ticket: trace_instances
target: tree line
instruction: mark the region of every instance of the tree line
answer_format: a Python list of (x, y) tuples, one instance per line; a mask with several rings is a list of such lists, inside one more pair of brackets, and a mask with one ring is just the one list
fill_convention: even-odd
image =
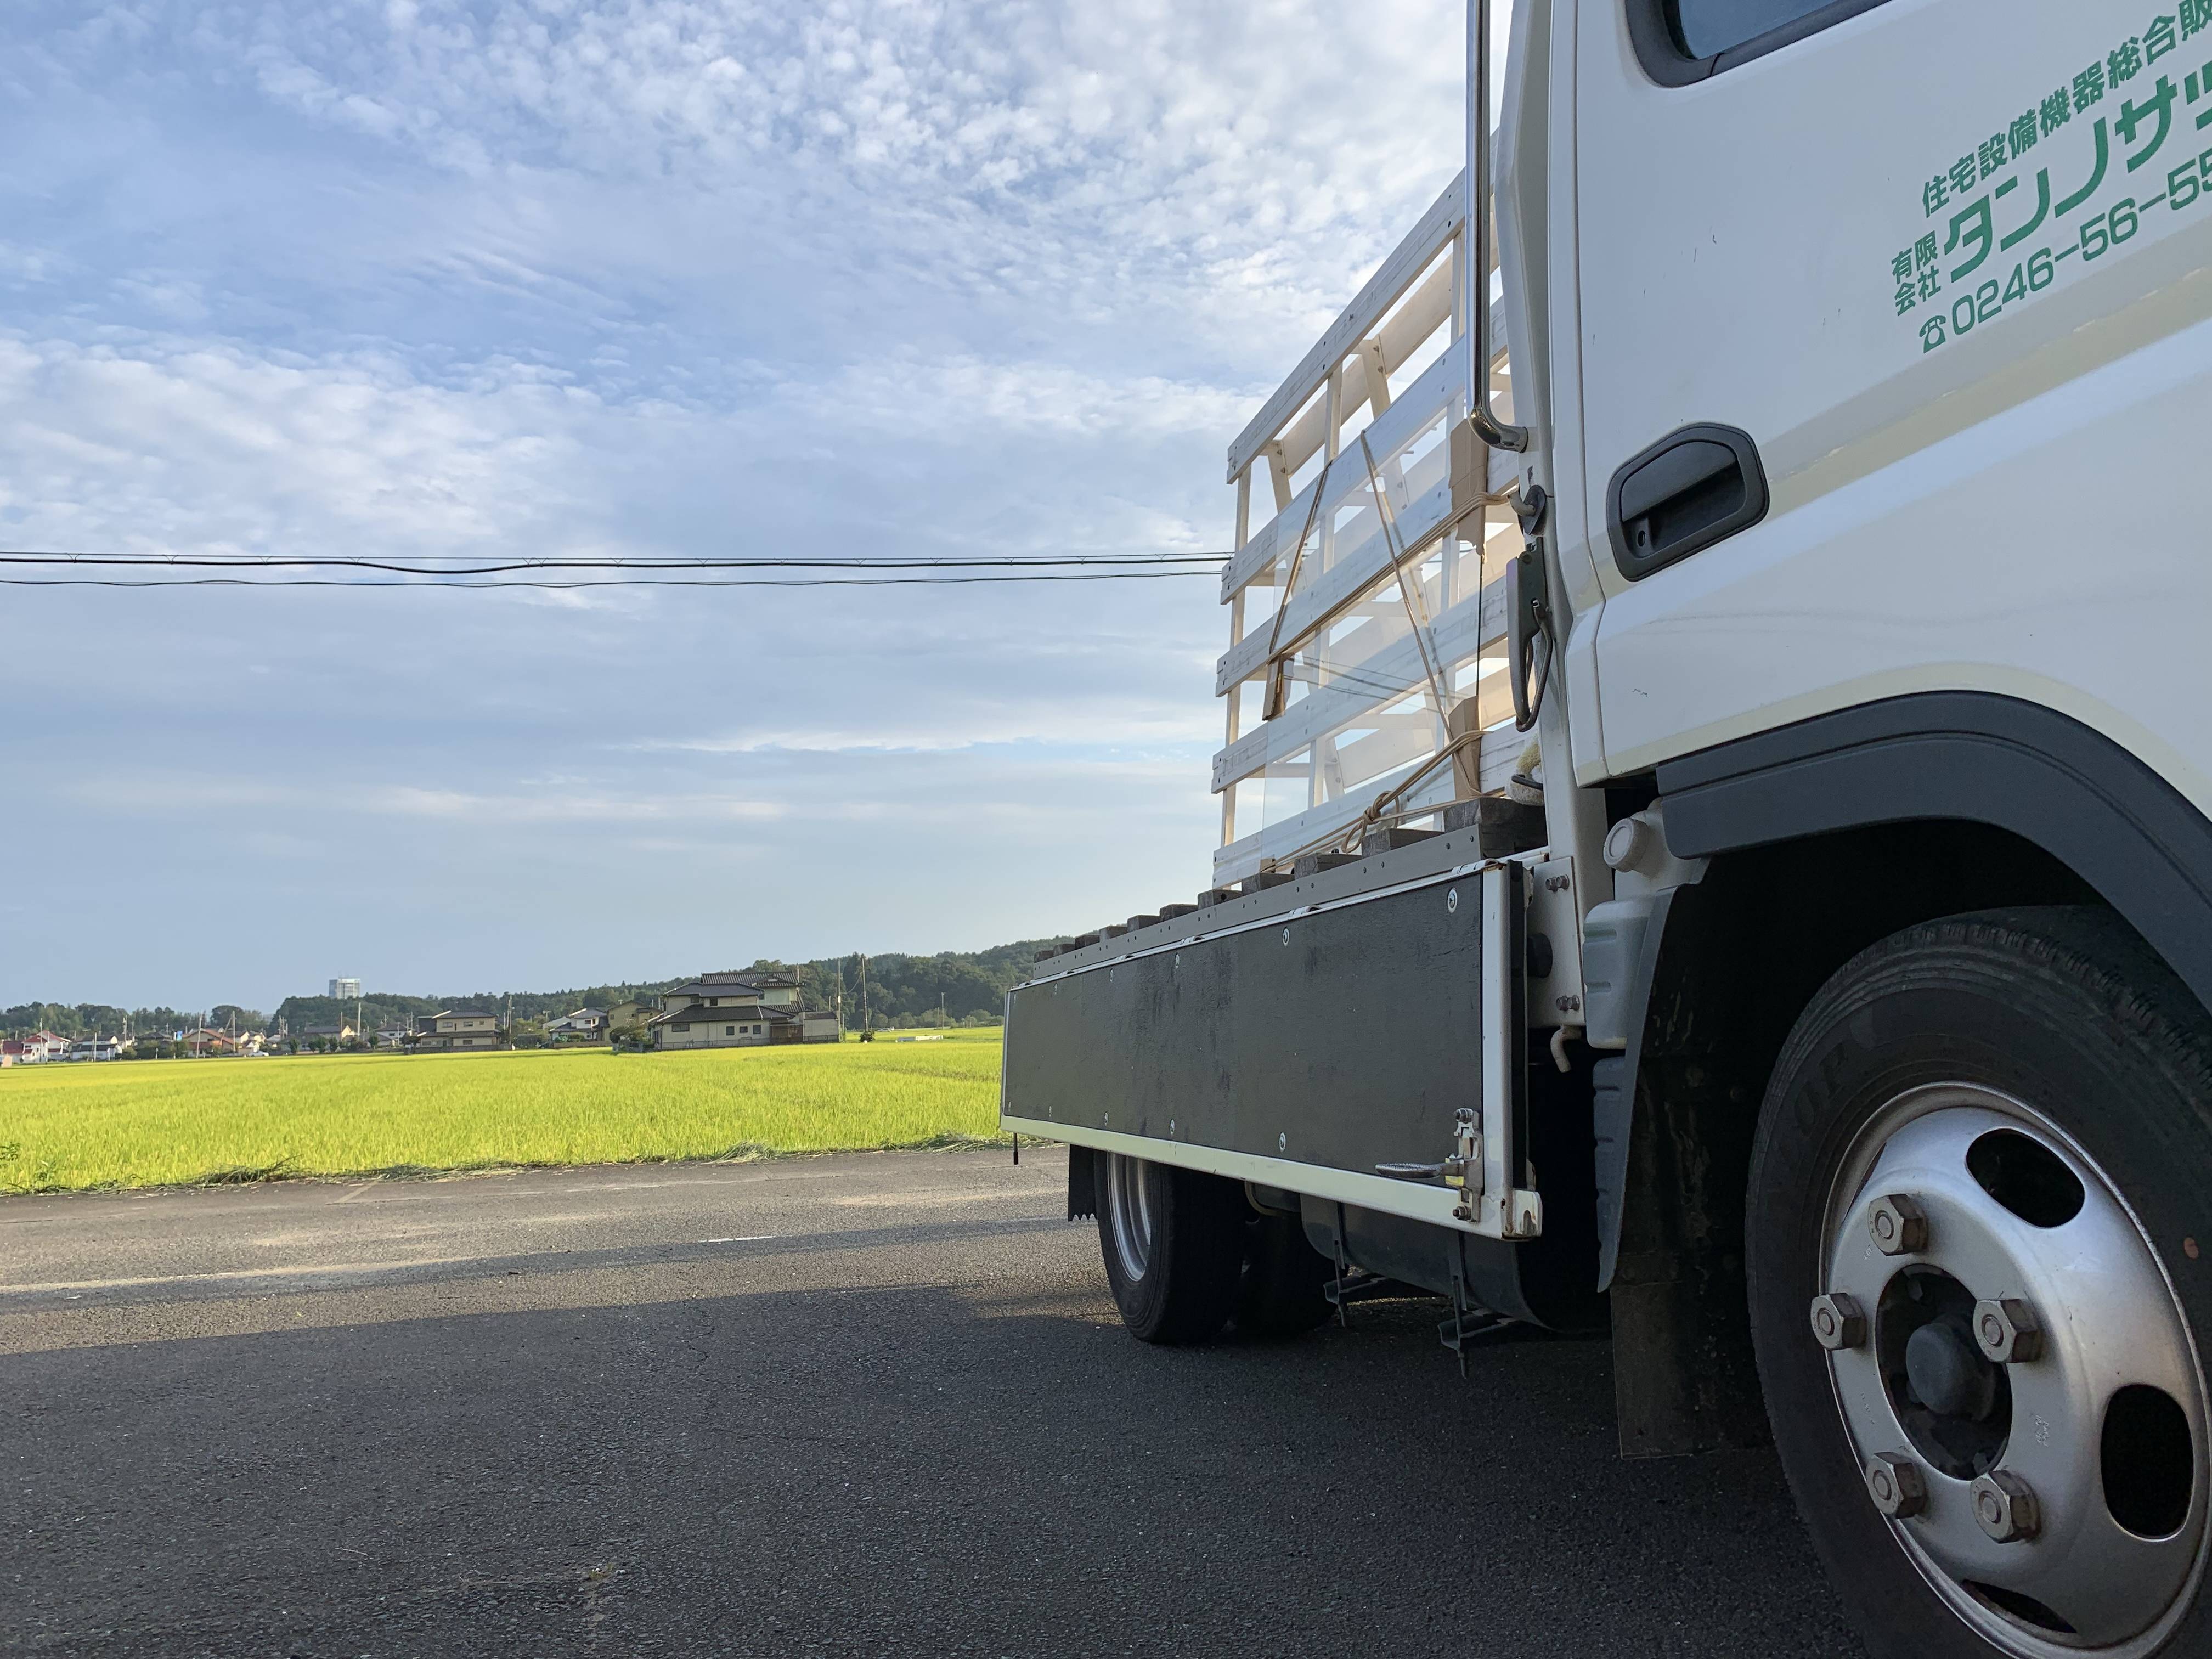
[(657, 994), (684, 981), (609, 984), (550, 992), (474, 992), (446, 997), (425, 997), (382, 992), (368, 993), (359, 999), (334, 999), (325, 995), (287, 997), (277, 1007), (275, 1017), (290, 1032), (341, 1024), (354, 1025), (368, 1031), (415, 1024), (434, 1014), (451, 1009), (477, 1009), (499, 1015), (501, 1024), (538, 1024), (584, 1006), (605, 1011), (641, 996)]
[(1006, 994), (1040, 949), (1062, 941), (1055, 939), (1024, 940), (975, 952), (944, 952), (927, 956), (898, 953), (819, 959), (793, 965), (775, 961), (756, 962), (754, 969), (794, 973), (810, 1006), (832, 1008), (841, 987), (848, 1029), (861, 1030), (864, 1001), (869, 1024), (877, 1029), (897, 1026), (994, 1024), (1003, 1018)]
[(107, 1005), (32, 1002), (0, 1009), (0, 1030), (17, 1038), (43, 1030), (70, 1039), (119, 1036), (124, 1032), (166, 1034), (205, 1025), (214, 1029), (245, 1031), (264, 1029), (267, 1020), (261, 1012), (225, 1003), (206, 1010), (180, 1011), (164, 1006), (130, 1008)]
[[(862, 1029), (863, 1009), (873, 1027), (994, 1023), (1002, 1017), (1006, 994), (1038, 951), (1060, 939), (1023, 940), (974, 952), (855, 954), (799, 962), (763, 957), (734, 971), (784, 973), (798, 980), (804, 1005), (826, 1012), (842, 1007), (848, 1030)], [(495, 1012), (505, 1026), (530, 1027), (585, 1006), (610, 1011), (626, 1002), (660, 996), (698, 976), (690, 973), (664, 980), (596, 985), (550, 992), (476, 992), (440, 998), (372, 992), (356, 1001), (320, 996), (288, 997), (275, 1012), (289, 1031), (356, 1023), (365, 1030), (414, 1024), (446, 1009), (468, 1007)]]
[[(548, 992), (473, 992), (440, 998), (374, 991), (357, 1000), (314, 996), (287, 997), (270, 1017), (240, 1005), (222, 1004), (205, 1011), (36, 1002), (0, 1010), (0, 1029), (17, 1036), (43, 1029), (68, 1038), (118, 1035), (125, 1030), (162, 1036), (202, 1025), (240, 1031), (283, 1029), (295, 1037), (311, 1028), (349, 1025), (368, 1035), (380, 1029), (410, 1027), (446, 1009), (468, 1007), (495, 1012), (504, 1027), (525, 1030), (584, 1006), (611, 1011), (624, 1003), (659, 996), (697, 976), (689, 974), (661, 981), (601, 984)], [(780, 972), (796, 977), (806, 1007), (842, 1011), (848, 1030), (872, 1027), (994, 1024), (1002, 1017), (1006, 994), (1038, 950), (1060, 939), (1028, 939), (973, 952), (854, 954), (797, 963), (762, 957), (739, 971)]]

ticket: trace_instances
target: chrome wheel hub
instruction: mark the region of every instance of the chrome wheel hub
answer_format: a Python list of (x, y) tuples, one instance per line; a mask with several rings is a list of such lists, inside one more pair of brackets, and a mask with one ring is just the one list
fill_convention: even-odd
[[(1940, 1085), (1901, 1097), (1872, 1122), (1844, 1164), (1826, 1218), (1823, 1291), (1807, 1339), (1826, 1346), (1836, 1399), (1875, 1507), (1924, 1577), (1966, 1621), (2002, 1651), (2033, 1659), (2092, 1651), (2121, 1659), (2153, 1651), (2177, 1619), (2203, 1565), (2208, 1503), (2206, 1391), (2189, 1329), (2158, 1256), (2118, 1191), (2069, 1136), (2021, 1103), (1980, 1088)], [(1837, 1307), (1863, 1310), (1841, 1344)]]
[(1125, 1279), (1133, 1282), (1142, 1279), (1148, 1269), (1154, 1236), (1146, 1161), (1117, 1154), (1109, 1156), (1107, 1193), (1115, 1249)]

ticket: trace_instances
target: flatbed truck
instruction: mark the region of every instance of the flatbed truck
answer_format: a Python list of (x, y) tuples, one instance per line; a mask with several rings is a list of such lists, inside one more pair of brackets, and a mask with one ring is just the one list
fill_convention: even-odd
[(1443, 1336), (1462, 1348), (1501, 1322), (1611, 1333), (1622, 1450), (1662, 1455), (1772, 1437), (1818, 1550), (1879, 1656), (2212, 1655), (2205, 1340), (2212, 1316), (2212, 535), (2202, 493), (2212, 422), (2212, 4), (2206, 0), (1517, 0), (1493, 123), (1490, 0), (1469, 4), (1467, 167), (1230, 448), (1237, 547), (1224, 572), (1222, 839), (1206, 891), (1047, 951), (1007, 1000), (1003, 1124), (1070, 1145), (1069, 1213), (1096, 1218), (1107, 1278), (1128, 1328), (1157, 1343), (1308, 1328), (1367, 1293), (1409, 1287), (1443, 1299)]

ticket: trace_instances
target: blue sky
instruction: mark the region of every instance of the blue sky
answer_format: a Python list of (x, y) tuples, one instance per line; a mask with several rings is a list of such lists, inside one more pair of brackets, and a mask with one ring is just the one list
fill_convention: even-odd
[[(1453, 172), (1462, 141), (1456, 5), (744, 3), (738, 0), (138, 0), (102, 6), (18, 0), (0, 79), (0, 541), (58, 550), (637, 555), (1021, 553), (1226, 547), (1226, 441)], [(1218, 820), (1206, 769), (1220, 732), (1210, 672), (1225, 628), (1210, 582), (988, 588), (503, 592), (0, 590), (7, 887), (0, 894), (0, 997), (263, 1006), (343, 974), (394, 990), (551, 987), (847, 951), (948, 950), (1097, 925), (1202, 887)]]

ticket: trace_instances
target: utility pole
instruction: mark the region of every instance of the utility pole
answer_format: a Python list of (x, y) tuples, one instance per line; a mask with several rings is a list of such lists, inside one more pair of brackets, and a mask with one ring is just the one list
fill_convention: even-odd
[(869, 1011), (866, 971), (867, 959), (866, 953), (861, 953), (859, 959), (859, 963), (861, 998), (863, 1004), (863, 1031), (872, 1030), (872, 1021)]

